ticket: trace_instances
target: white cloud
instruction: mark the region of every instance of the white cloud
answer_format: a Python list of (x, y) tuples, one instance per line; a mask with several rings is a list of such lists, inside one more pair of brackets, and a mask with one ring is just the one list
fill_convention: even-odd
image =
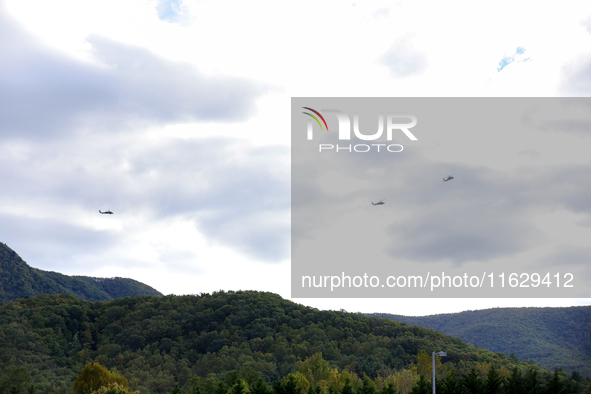
[(561, 93), (566, 96), (575, 96), (582, 97), (591, 95), (591, 54), (581, 55), (574, 58), (564, 65), (562, 72), (563, 76), (560, 88)]
[(411, 76), (420, 75), (426, 68), (428, 63), (426, 55), (421, 51), (417, 50), (412, 43), (413, 34), (410, 34), (395, 40), (392, 45), (380, 59), (382, 63), (388, 67), (391, 78), (403, 78)]
[(0, 113), (1, 123), (0, 136), (19, 137), (52, 138), (83, 128), (112, 132), (127, 128), (132, 124), (161, 124), (194, 121), (215, 121), (228, 122), (244, 120), (255, 114), (254, 100), (262, 95), (266, 89), (265, 85), (238, 78), (205, 76), (192, 65), (167, 60), (145, 49), (122, 44), (103, 37), (91, 36), (88, 40), (93, 46), (95, 56), (104, 66), (89, 65), (43, 48), (6, 18), (0, 15), (3, 21), (1, 36), (11, 38), (0, 40), (0, 49), (4, 54), (0, 64)]

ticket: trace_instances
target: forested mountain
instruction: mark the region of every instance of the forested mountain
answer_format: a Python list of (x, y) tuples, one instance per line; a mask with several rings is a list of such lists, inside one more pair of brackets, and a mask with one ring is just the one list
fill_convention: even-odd
[(384, 314), (368, 314), (368, 316), (388, 318), (395, 321), (434, 329), (461, 339), (478, 347), (485, 348), (495, 352), (502, 352), (508, 355), (513, 354), (520, 359), (532, 360), (544, 367), (552, 370), (558, 366), (569, 372), (575, 370), (589, 376), (591, 372), (591, 305), (580, 307), (550, 308), (500, 308), (418, 317)]
[(95, 301), (107, 301), (116, 298), (137, 295), (144, 295), (163, 296), (159, 292), (149, 286), (134, 280), (125, 278), (97, 278), (82, 276), (69, 276), (54, 272), (45, 271), (30, 267), (11, 249), (5, 243), (0, 243), (0, 303), (25, 297), (32, 297), (43, 294), (71, 294), (80, 299)]
[[(421, 393), (410, 389), (416, 385), (429, 389), (432, 351), (446, 350), (448, 356), (437, 360), (437, 375), (483, 386), (490, 375), (497, 384), (515, 373), (527, 376), (536, 393), (555, 380), (562, 393), (579, 393), (589, 382), (576, 375), (574, 382), (561, 372), (551, 373), (530, 362), (519, 363), (503, 354), (480, 349), (437, 331), (378, 318), (370, 318), (360, 314), (332, 311), (321, 311), (285, 300), (275, 294), (250, 291), (181, 296), (120, 298), (106, 302), (92, 302), (77, 299), (69, 295), (46, 295), (0, 304), (0, 371), (7, 371), (4, 376), (16, 373), (14, 367), (26, 368), (37, 388), (46, 393), (66, 392), (87, 362), (99, 363), (126, 378), (131, 388), (142, 392), (169, 393), (176, 384), (187, 394), (221, 394), (234, 393), (271, 394), (270, 386), (275, 394), (376, 394)], [(247, 387), (229, 390), (240, 382)]]

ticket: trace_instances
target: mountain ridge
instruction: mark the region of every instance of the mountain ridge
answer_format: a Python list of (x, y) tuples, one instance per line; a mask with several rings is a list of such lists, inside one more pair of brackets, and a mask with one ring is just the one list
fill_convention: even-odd
[(447, 335), (451, 335), (475, 346), (510, 355), (514, 354), (518, 359), (529, 359), (551, 370), (558, 367), (568, 372), (576, 370), (587, 375), (591, 374), (591, 306), (575, 306), (571, 307), (541, 307), (495, 308), (416, 317), (379, 313), (366, 314), (366, 316), (386, 318), (399, 322), (437, 330)]
[(150, 295), (162, 297), (161, 293), (149, 286), (133, 279), (116, 277), (112, 278), (98, 278), (86, 276), (70, 276), (52, 271), (46, 271), (31, 267), (13, 250), (5, 244), (0, 242), (0, 302), (7, 302), (26, 297), (33, 297), (44, 294), (69, 294), (83, 300), (96, 301), (109, 301), (116, 298), (140, 295)]

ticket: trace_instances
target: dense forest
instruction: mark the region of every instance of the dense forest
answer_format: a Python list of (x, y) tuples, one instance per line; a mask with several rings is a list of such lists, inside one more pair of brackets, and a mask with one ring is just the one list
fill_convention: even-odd
[(30, 267), (27, 263), (22, 260), (19, 255), (3, 243), (0, 243), (0, 303), (27, 297), (32, 297), (43, 294), (71, 294), (80, 299), (95, 301), (106, 301), (122, 297), (137, 295), (144, 295), (163, 296), (159, 292), (149, 286), (134, 280), (125, 278), (97, 278), (82, 276), (68, 276), (60, 273), (44, 271)]
[(520, 359), (531, 360), (551, 370), (559, 366), (568, 372), (577, 371), (587, 376), (591, 376), (591, 305), (582, 307), (548, 308), (498, 308), (419, 317), (413, 317), (385, 314), (372, 314), (366, 315), (391, 319), (399, 322), (431, 328), (459, 338), (468, 343), (497, 352), (516, 355)]
[[(7, 392), (18, 394), (18, 388), (10, 388), (9, 381), (19, 381), (29, 394), (36, 392), (52, 394), (71, 392), (76, 379), (87, 364), (105, 366), (112, 374), (124, 377), (130, 389), (143, 393), (244, 394), (252, 391), (257, 394), (415, 394), (430, 391), (431, 351), (447, 351), (447, 357), (437, 358), (437, 374), (441, 393), (487, 393), (516, 392), (544, 394), (589, 392), (589, 381), (577, 373), (568, 374), (559, 370), (551, 372), (529, 362), (518, 362), (515, 357), (480, 349), (437, 331), (384, 319), (337, 311), (321, 311), (297, 304), (270, 293), (246, 291), (182, 296), (135, 296), (100, 302), (79, 300), (69, 295), (46, 295), (0, 304), (0, 394)], [(505, 391), (514, 386), (522, 391)]]

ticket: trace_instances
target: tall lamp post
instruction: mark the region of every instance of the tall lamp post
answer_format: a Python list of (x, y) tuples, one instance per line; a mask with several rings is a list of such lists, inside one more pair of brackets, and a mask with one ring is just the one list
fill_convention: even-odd
[(433, 390), (433, 394), (436, 394), (436, 390), (435, 373), (435, 355), (442, 357), (448, 356), (447, 355), (447, 353), (442, 351), (435, 353), (434, 351), (432, 354), (432, 378)]

